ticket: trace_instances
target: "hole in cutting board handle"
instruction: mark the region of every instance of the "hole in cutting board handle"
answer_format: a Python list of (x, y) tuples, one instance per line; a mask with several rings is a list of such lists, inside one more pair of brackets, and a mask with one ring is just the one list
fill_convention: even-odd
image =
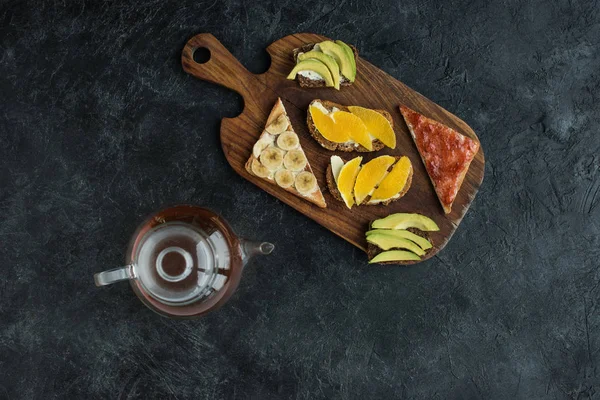
[(211, 53), (209, 49), (204, 47), (200, 47), (196, 49), (195, 48), (193, 55), (193, 59), (196, 63), (201, 64), (203, 64), (209, 61), (211, 57)]

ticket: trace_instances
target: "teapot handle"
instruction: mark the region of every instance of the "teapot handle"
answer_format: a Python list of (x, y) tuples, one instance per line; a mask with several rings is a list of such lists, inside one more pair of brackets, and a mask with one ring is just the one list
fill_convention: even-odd
[(94, 280), (97, 287), (109, 285), (117, 282), (130, 279), (135, 278), (134, 268), (133, 264), (101, 272), (94, 275)]

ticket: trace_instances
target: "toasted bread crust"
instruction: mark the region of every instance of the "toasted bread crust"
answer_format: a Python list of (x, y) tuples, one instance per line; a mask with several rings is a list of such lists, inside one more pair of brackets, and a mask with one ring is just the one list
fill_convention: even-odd
[[(312, 79), (297, 74), (296, 79), (301, 87), (306, 88), (315, 88), (326, 87), (326, 82), (322, 79), (318, 80)], [(316, 43), (310, 43), (298, 48), (294, 49), (292, 55), (295, 65), (297, 62), (298, 54), (307, 52), (312, 50)], [(340, 75), (340, 86), (349, 86), (353, 84), (344, 77)], [(359, 59), (358, 58), (358, 51), (355, 46), (349, 45), (353, 51), (355, 60)]]
[[(411, 170), (407, 179), (405, 185), (399, 193), (399, 197), (382, 202), (369, 204), (370, 196), (367, 196), (361, 205), (375, 206), (380, 205), (386, 206), (391, 203), (400, 199), (407, 193), (410, 188), (412, 182), (412, 178), (414, 170), (411, 165)], [(326, 171), (326, 180), (327, 186), (329, 191), (335, 199), (339, 201), (344, 202), (344, 201), (337, 187), (331, 166), (331, 164), (329, 164)], [(396, 162), (402, 157), (399, 156), (395, 156)]]
[[(424, 257), (430, 252), (434, 249), (435, 245), (431, 239), (427, 232), (424, 232), (414, 228), (408, 228), (407, 230), (428, 240), (429, 240), (432, 245), (431, 249), (425, 250), (425, 254), (420, 257)], [(385, 251), (374, 245), (367, 242), (367, 251), (368, 259), (371, 260), (377, 255)], [(421, 262), (421, 260), (411, 260), (409, 261), (391, 261), (375, 263), (381, 265), (412, 265)]]
[(331, 164), (329, 164), (326, 171), (326, 181), (328, 189), (333, 198), (339, 201), (342, 202), (344, 201), (337, 187), (334, 176), (333, 175)]
[[(299, 74), (295, 77), (301, 88), (316, 88), (327, 87), (325, 80), (321, 79), (317, 80), (308, 78)], [(349, 86), (353, 84), (344, 78), (340, 80), (340, 86)]]
[[(285, 190), (322, 208), (326, 208), (327, 206), (324, 198), (318, 185), (316, 190), (308, 196), (300, 194), (294, 187), (283, 188), (277, 185), (274, 179), (265, 178), (257, 177), (275, 185), (281, 189)], [(269, 116), (265, 125), (266, 126), (270, 125), (279, 115), (286, 112), (281, 99), (278, 99)], [(252, 163), (256, 158), (252, 153), (245, 165), (246, 170), (251, 176), (256, 176), (251, 170)], [(314, 175), (314, 172), (311, 167), (309, 161), (304, 168), (304, 171), (308, 171)], [(264, 133), (260, 135), (262, 137)]]
[[(316, 127), (309, 110), (307, 112), (307, 126), (312, 137), (323, 147), (328, 150), (334, 151), (353, 152), (374, 152), (382, 149), (386, 146), (379, 140), (375, 138), (372, 142), (372, 151), (359, 144), (352, 144), (336, 143), (328, 140), (320, 133)], [(348, 107), (326, 100), (315, 99), (311, 103), (319, 101), (326, 109), (330, 110), (335, 107), (342, 111), (350, 112), (349, 111)], [(383, 115), (390, 123), (393, 129), (393, 120), (391, 114), (384, 110), (373, 110)]]

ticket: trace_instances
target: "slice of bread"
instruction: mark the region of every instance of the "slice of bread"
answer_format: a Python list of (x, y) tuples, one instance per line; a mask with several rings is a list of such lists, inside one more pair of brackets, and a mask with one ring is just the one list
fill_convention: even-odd
[[(478, 151), (480, 146), (479, 142), (467, 137), (439, 122), (431, 119), (401, 104), (400, 110), (404, 118), (422, 161), (425, 166), (435, 191), (445, 214), (450, 214), (453, 203), (461, 187), (471, 163)], [(437, 181), (433, 176), (424, 153), (424, 149), (420, 148), (417, 138), (418, 133), (415, 126), (411, 122), (411, 117), (416, 115), (425, 119), (430, 125), (442, 130), (442, 134), (449, 135), (447, 134), (457, 135), (464, 138), (462, 143), (467, 142), (472, 143), (475, 149), (468, 161), (459, 167), (463, 168), (454, 183), (458, 189), (454, 198), (448, 203), (443, 200), (442, 193)], [(432, 131), (428, 131), (428, 135), (432, 135)], [(440, 130), (436, 130), (437, 134), (439, 135)]]
[[(371, 152), (378, 151), (384, 148), (385, 146), (379, 139), (373, 139), (372, 144), (372, 150), (369, 150), (363, 146), (357, 143), (337, 143), (330, 141), (323, 136), (316, 127), (312, 118), (310, 111), (310, 105), (316, 102), (322, 103), (323, 107), (330, 111), (335, 107), (341, 111), (349, 112), (348, 107), (326, 100), (315, 99), (311, 102), (307, 111), (307, 125), (312, 137), (323, 147), (328, 150), (334, 151), (353, 152)], [(390, 123), (393, 129), (393, 120), (391, 115), (385, 110), (374, 110), (383, 115)]]
[[(368, 205), (373, 206), (378, 205), (382, 205), (386, 206), (392, 202), (398, 200), (404, 196), (408, 191), (412, 182), (413, 171), (412, 167), (405, 185), (399, 193), (398, 198), (390, 199), (384, 202), (376, 203), (369, 204), (370, 196), (367, 196), (364, 201), (359, 205)], [(326, 180), (328, 189), (331, 194), (335, 199), (339, 201), (344, 202), (344, 201), (337, 187), (333, 173), (332, 169), (331, 164), (329, 164), (326, 173)], [(396, 162), (402, 157), (399, 156), (395, 156)]]
[[(315, 79), (310, 79), (297, 73), (296, 79), (301, 87), (306, 88), (311, 88), (326, 87), (326, 82), (322, 79), (317, 80)], [(295, 65), (298, 61), (298, 55), (301, 53), (305, 53), (311, 51), (317, 43), (310, 43), (298, 48), (294, 49), (292, 54)], [(350, 81), (340, 73), (340, 86), (349, 86), (353, 84)], [(353, 45), (349, 45), (353, 51), (355, 60), (359, 59), (358, 58), (358, 51)]]
[[(425, 250), (425, 254), (421, 258), (425, 257), (428, 253), (432, 251), (435, 246), (434, 242), (431, 239), (427, 232), (424, 232), (414, 228), (408, 228), (407, 230), (426, 239), (430, 241), (433, 246), (429, 249)], [(376, 256), (384, 251), (375, 245), (367, 242), (367, 251), (368, 259), (370, 260)], [(376, 263), (382, 265), (410, 265), (415, 264), (421, 262), (419, 260), (409, 261), (391, 261)]]
[[(305, 195), (299, 192), (293, 185), (286, 188), (279, 186), (273, 177), (261, 177), (255, 174), (252, 170), (252, 164), (254, 160), (258, 160), (252, 152), (249, 158), (245, 165), (245, 168), (248, 173), (259, 178), (269, 182), (281, 189), (287, 191), (316, 205), (322, 208), (326, 208), (327, 206), (320, 188), (317, 181), (317, 186), (313, 192)], [(280, 97), (277, 101), (270, 114), (265, 125), (266, 128), (282, 114), (286, 116), (289, 125), (288, 130), (294, 131), (284, 106)], [(314, 173), (307, 158), (307, 162), (303, 170), (303, 171), (307, 171), (314, 175)], [(258, 140), (262, 139), (268, 133), (265, 128)], [(306, 158), (306, 156), (300, 144), (297, 149), (303, 152)]]

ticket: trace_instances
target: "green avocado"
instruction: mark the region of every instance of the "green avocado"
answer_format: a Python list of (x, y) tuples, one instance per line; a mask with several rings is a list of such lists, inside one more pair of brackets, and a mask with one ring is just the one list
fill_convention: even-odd
[(423, 215), (411, 213), (395, 213), (397, 214), (392, 214), (382, 219), (375, 220), (372, 224), (372, 228), (379, 229), (400, 229), (415, 228), (424, 231), (439, 231), (438, 225), (431, 219)]
[(396, 230), (378, 229), (366, 231), (367, 241), (370, 235), (377, 234), (384, 234), (388, 236), (397, 238), (406, 239), (411, 241), (417, 244), (421, 249), (426, 250), (431, 249), (432, 245), (428, 240), (418, 235), (406, 230)]
[(333, 79), (333, 87), (338, 90), (340, 89), (340, 74), (339, 67), (337, 63), (334, 58), (321, 52), (317, 51), (308, 51), (310, 52), (300, 54), (297, 59), (301, 61), (312, 59), (315, 59), (320, 61), (326, 65), (330, 72)]
[(322, 52), (333, 57), (338, 64), (341, 72), (343, 76), (347, 78), (350, 82), (354, 82), (356, 72), (353, 68), (352, 61), (353, 57), (350, 57), (344, 49), (343, 47), (331, 41), (325, 41), (320, 43), (319, 42), (319, 47)]
[(421, 257), (409, 251), (397, 250), (392, 250), (390, 251), (385, 251), (377, 255), (370, 260), (369, 264), (382, 262), (395, 261), (419, 261)]
[(424, 255), (426, 252), (413, 242), (407, 239), (390, 236), (383, 233), (375, 233), (370, 235), (366, 238), (368, 242), (377, 246), (383, 250), (398, 249), (405, 249), (410, 251), (420, 256)]
[(307, 59), (309, 60), (300, 61), (293, 69), (287, 77), (287, 78), (292, 80), (296, 78), (297, 72), (305, 70), (312, 71), (320, 75), (325, 81), (327, 86), (334, 86), (333, 78), (327, 66), (322, 62), (316, 59)]
[(335, 43), (342, 47), (345, 51), (349, 57), (351, 61), (353, 73), (352, 79), (352, 83), (355, 79), (356, 73), (356, 62), (354, 52), (350, 46), (343, 42), (339, 40), (336, 40)]

